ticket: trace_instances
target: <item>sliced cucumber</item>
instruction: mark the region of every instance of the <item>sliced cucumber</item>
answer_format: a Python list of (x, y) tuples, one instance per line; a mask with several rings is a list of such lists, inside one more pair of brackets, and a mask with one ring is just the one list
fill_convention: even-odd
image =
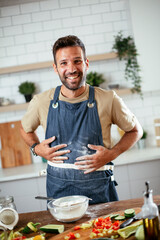
[(133, 209), (126, 209), (124, 212), (125, 217), (130, 218), (135, 216), (135, 210)]
[(40, 227), (40, 230), (44, 231), (42, 232), (53, 233), (60, 233), (64, 232), (64, 225), (60, 225), (50, 224), (48, 225), (47, 225)]
[(121, 221), (125, 220), (125, 216), (118, 216), (113, 219)]
[(114, 214), (110, 215), (110, 218), (113, 219), (119, 216), (119, 214)]

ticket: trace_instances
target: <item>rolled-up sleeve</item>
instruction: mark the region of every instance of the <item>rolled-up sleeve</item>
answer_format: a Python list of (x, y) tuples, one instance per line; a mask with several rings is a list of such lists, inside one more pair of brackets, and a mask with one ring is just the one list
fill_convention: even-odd
[(114, 95), (112, 109), (112, 120), (113, 124), (115, 124), (119, 127), (126, 132), (132, 130), (134, 127), (136, 123), (136, 119), (135, 115), (131, 112), (125, 104), (123, 100), (115, 93)]
[(38, 100), (36, 94), (30, 102), (27, 110), (27, 111), (23, 117), (21, 121), (23, 127), (25, 131), (25, 132), (29, 133), (27, 132), (34, 132), (40, 124), (39, 113), (39, 105)]

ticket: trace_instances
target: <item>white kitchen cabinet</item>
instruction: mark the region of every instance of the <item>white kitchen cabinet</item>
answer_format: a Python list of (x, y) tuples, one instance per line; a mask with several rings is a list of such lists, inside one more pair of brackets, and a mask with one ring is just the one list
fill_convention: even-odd
[(155, 195), (160, 194), (160, 170), (159, 172), (160, 166), (160, 158), (159, 160), (149, 161), (130, 164), (120, 165), (115, 167), (114, 173), (115, 179), (118, 183), (117, 189), (120, 201), (121, 200), (139, 198), (143, 196), (143, 192), (145, 189), (145, 181), (150, 181), (150, 186), (153, 190), (153, 195)]
[(46, 210), (47, 208), (47, 201), (43, 200), (39, 200), (35, 199), (35, 196), (41, 195), (42, 196), (46, 196), (46, 177), (38, 177), (34, 178), (22, 179), (18, 180), (2, 182), (0, 183), (1, 195), (2, 196), (10, 195), (14, 197), (15, 205), (16, 203), (17, 210), (19, 213), (37, 211)]

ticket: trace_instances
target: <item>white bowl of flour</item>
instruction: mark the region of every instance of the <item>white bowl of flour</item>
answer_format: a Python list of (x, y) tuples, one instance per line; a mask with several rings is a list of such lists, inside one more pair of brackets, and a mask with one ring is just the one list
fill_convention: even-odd
[(76, 221), (84, 216), (88, 207), (89, 198), (85, 197), (87, 196), (76, 195), (72, 195), (74, 196), (69, 196), (60, 198), (55, 200), (50, 201), (47, 206), (50, 212), (54, 217), (57, 220), (61, 222), (72, 222)]

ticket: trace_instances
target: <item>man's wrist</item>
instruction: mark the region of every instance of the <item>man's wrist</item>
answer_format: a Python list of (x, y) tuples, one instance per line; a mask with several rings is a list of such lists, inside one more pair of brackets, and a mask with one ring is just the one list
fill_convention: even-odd
[(35, 151), (35, 147), (40, 143), (34, 143), (30, 148), (30, 149), (34, 156), (38, 156), (38, 155)]

